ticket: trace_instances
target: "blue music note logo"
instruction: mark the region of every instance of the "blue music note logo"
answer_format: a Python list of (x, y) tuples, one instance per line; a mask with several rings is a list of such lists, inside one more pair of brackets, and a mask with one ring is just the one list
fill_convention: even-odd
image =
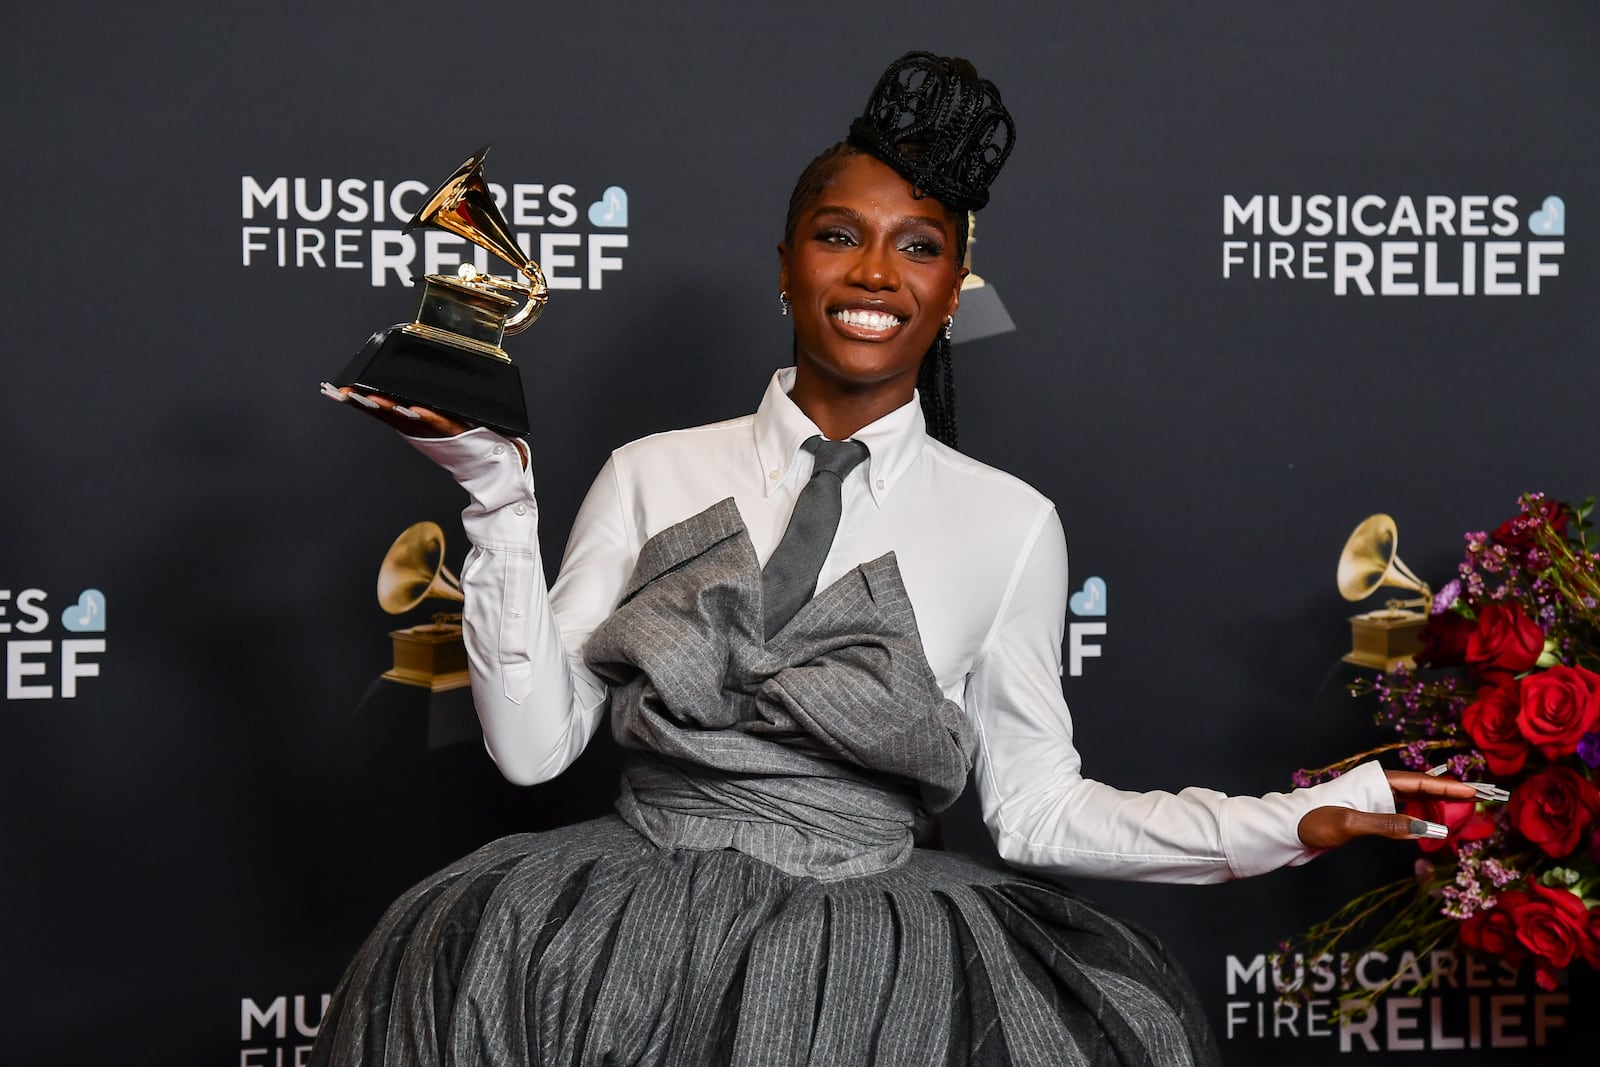
[(1535, 212), (1530, 215), (1528, 221), (1530, 232), (1544, 236), (1564, 236), (1564, 200), (1558, 196), (1549, 196), (1544, 199), (1541, 210)]
[(1090, 577), (1085, 582), (1082, 590), (1072, 595), (1068, 604), (1073, 614), (1082, 617), (1102, 617), (1106, 615), (1107, 586), (1104, 580), (1098, 577)]
[(62, 612), (61, 619), (62, 625), (67, 631), (77, 633), (97, 633), (105, 631), (105, 595), (97, 589), (90, 588), (83, 591), (77, 601)]
[(628, 224), (628, 203), (626, 190), (619, 186), (609, 186), (602, 195), (601, 199), (590, 205), (588, 212), (588, 218), (591, 224), (597, 227), (616, 228), (625, 228)]

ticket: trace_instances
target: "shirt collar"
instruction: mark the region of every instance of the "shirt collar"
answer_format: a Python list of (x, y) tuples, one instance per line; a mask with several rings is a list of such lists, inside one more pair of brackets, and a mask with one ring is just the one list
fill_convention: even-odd
[[(755, 442), (766, 494), (770, 495), (778, 486), (784, 484), (803, 443), (821, 431), (790, 398), (795, 372), (791, 366), (774, 373), (754, 417)], [(852, 437), (869, 447), (866, 475), (874, 501), (881, 507), (889, 494), (920, 453), (925, 443), (925, 421), (918, 396), (915, 392), (911, 401), (858, 431)]]

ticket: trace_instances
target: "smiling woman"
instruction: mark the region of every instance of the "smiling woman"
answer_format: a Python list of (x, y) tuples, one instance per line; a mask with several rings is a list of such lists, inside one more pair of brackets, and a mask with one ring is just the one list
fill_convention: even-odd
[[(579, 513), (557, 583), (546, 591), (526, 447), (381, 398), (331, 391), (403, 428), (472, 495), (462, 521), (474, 546), (460, 575), (473, 693), (491, 756), (513, 782), (543, 782), (573, 763), (605, 714), (629, 758), (615, 815), (552, 832), (503, 838), (417, 885), (388, 911), (335, 992), (311, 1063), (632, 1064), (1215, 1064), (1217, 1047), (1186, 977), (1160, 944), (1049, 879), (1057, 874), (1204, 883), (1268, 872), (1364, 832), (1415, 837), (1415, 822), (1393, 815), (1394, 793), (1471, 797), (1471, 786), (1362, 766), (1334, 782), (1289, 794), (1231, 798), (1210, 790), (1127, 793), (1084, 777), (1059, 679), (1068, 581), (1064, 533), (1053, 505), (1023, 482), (956, 452), (947, 326), (958, 306), (968, 211), (981, 207), (1011, 145), (1011, 120), (996, 90), (964, 61), (911, 52), (886, 70), (848, 141), (825, 152), (800, 176), (779, 250), (781, 293), (794, 322), (794, 366), (775, 373), (754, 415), (635, 441), (612, 453)], [(919, 845), (931, 820), (964, 790), (970, 770), (1000, 855), (1014, 867), (992, 867)]]

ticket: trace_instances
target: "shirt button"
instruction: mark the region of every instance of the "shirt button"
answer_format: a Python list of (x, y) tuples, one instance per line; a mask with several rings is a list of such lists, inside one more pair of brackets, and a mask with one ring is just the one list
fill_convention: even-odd
[(521, 516), (526, 514), (526, 508), (525, 504), (519, 502), (514, 505), (512, 510), (516, 515)]
[(882, 490), (885, 488), (885, 484), (884, 480), (880, 479), (876, 481), (876, 487), (878, 490)]
[(769, 471), (769, 479), (775, 480), (779, 478), (781, 473), (779, 469), (775, 468)]
[(504, 454), (506, 450), (504, 445), (497, 444), (492, 447), (492, 454), (497, 456)]

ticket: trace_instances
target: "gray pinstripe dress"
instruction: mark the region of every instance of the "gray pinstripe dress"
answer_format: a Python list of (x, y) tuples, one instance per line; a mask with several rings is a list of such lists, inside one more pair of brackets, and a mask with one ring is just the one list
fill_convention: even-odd
[(343, 977), (325, 1017), (313, 1064), (895, 1064), (1135, 1064), (1162, 1067), (1219, 1062), (1215, 1045), (1187, 980), (1156, 942), (1059, 887), (949, 854), (913, 848), (913, 819), (952, 804), (966, 781), (971, 743), (963, 711), (943, 696), (924, 657), (913, 613), (892, 553), (860, 566), (817, 595), (773, 640), (763, 642), (760, 563), (731, 498), (649, 540), (618, 607), (585, 646), (586, 661), (612, 685), (612, 730), (629, 755), (616, 815), (555, 831), (500, 839), (419, 884), (391, 907)]

